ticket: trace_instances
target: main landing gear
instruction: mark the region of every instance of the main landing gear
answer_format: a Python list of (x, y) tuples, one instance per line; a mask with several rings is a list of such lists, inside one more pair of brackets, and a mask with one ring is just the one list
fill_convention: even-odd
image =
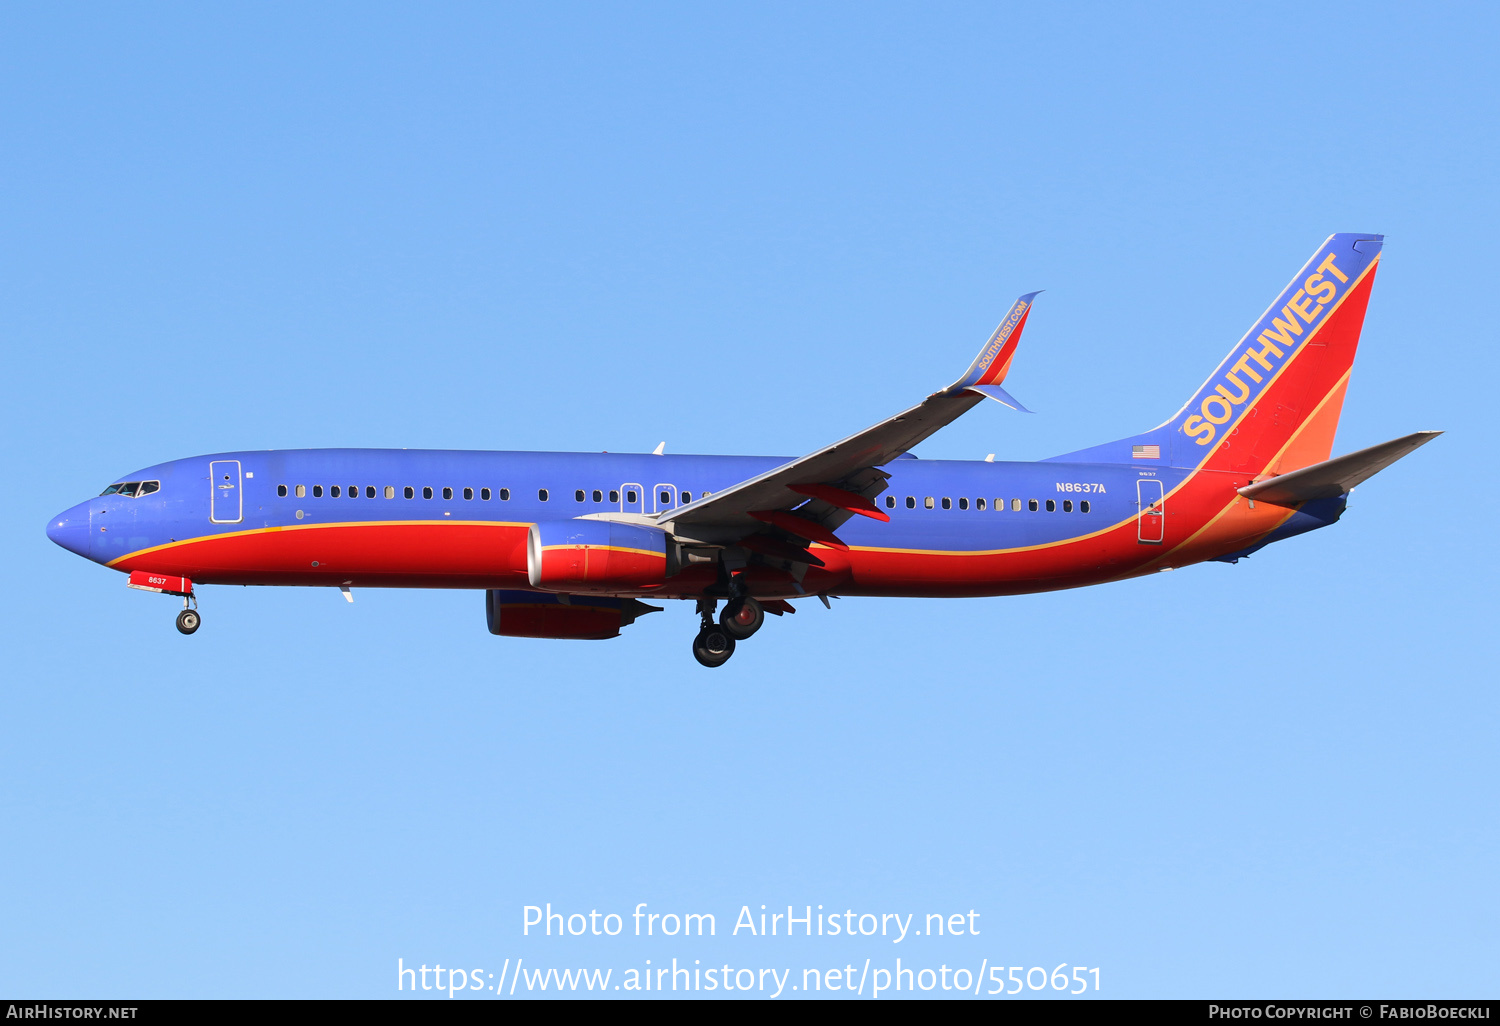
[(761, 604), (753, 598), (747, 596), (742, 598), (729, 600), (719, 619), (720, 626), (735, 640), (746, 640), (759, 630), (764, 623), (765, 612)]
[(693, 654), (700, 664), (711, 668), (723, 665), (734, 653), (736, 642), (746, 640), (760, 629), (765, 619), (765, 611), (761, 603), (749, 595), (730, 598), (716, 622), (714, 614), (718, 602), (714, 599), (700, 599), (697, 608), (700, 615), (701, 627), (693, 643)]
[(692, 647), (694, 656), (701, 665), (711, 668), (721, 666), (733, 655), (735, 648), (735, 638), (720, 624), (715, 622), (713, 613), (717, 605), (716, 599), (699, 599), (697, 606), (701, 622), (701, 628), (694, 640)]

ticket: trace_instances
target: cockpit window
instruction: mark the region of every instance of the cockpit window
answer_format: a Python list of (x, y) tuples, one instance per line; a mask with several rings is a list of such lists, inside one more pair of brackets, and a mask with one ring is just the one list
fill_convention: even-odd
[(143, 482), (126, 482), (112, 484), (102, 492), (100, 496), (119, 495), (129, 497), (137, 497), (150, 494), (160, 490), (160, 481), (145, 481)]

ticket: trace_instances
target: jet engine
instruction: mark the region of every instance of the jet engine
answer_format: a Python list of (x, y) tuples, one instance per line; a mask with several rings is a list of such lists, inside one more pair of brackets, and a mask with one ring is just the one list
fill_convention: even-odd
[(611, 639), (641, 615), (657, 611), (661, 608), (631, 599), (621, 599), (596, 596), (574, 596), (522, 591), (490, 590), (486, 592), (486, 613), (489, 632), (499, 636), (592, 640)]
[(577, 519), (536, 523), (530, 527), (527, 548), (529, 581), (533, 587), (556, 592), (579, 593), (612, 593), (661, 584), (676, 570), (669, 557), (675, 548), (664, 531), (657, 528), (599, 520)]

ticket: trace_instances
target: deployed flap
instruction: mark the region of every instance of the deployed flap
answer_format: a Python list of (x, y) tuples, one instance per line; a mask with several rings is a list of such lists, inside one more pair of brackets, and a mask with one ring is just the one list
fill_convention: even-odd
[[(837, 485), (868, 498), (884, 489), (884, 476), (878, 476), (868, 485), (850, 480), (861, 471), (882, 466), (903, 454), (981, 402), (985, 393), (977, 389), (993, 386), (996, 391), (1007, 374), (1036, 292), (1019, 298), (962, 379), (914, 407), (825, 448), (689, 504), (660, 514), (659, 521), (677, 524), (736, 524), (759, 526), (750, 511), (787, 510), (808, 500), (808, 493), (795, 491), (793, 485)], [(1012, 399), (1007, 405), (1020, 406)]]
[(1293, 506), (1312, 500), (1332, 498), (1348, 493), (1356, 486), (1442, 433), (1438, 431), (1422, 431), (1285, 474), (1257, 482), (1238, 489), (1239, 494), (1248, 498), (1278, 505)]

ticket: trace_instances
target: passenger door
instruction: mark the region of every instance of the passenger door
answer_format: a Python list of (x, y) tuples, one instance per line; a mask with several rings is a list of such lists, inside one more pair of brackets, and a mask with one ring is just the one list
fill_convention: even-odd
[(1137, 480), (1138, 502), (1138, 541), (1142, 544), (1162, 544), (1164, 537), (1164, 485), (1159, 479), (1141, 478)]
[(239, 461), (210, 461), (211, 502), (210, 521), (214, 523), (240, 523), (243, 519), (243, 503), (241, 481), (241, 465)]

